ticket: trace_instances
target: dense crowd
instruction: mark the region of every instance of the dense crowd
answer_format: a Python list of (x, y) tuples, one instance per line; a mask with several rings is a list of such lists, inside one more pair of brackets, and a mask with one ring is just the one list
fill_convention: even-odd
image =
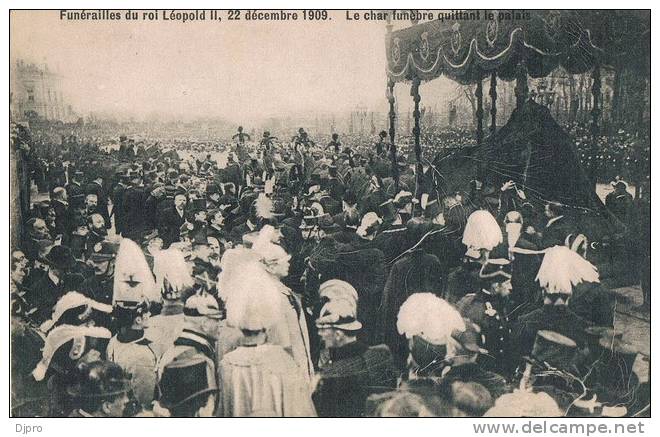
[[(315, 140), (301, 127), (293, 138), (264, 131), (262, 138), (252, 138), (241, 129), (225, 144), (184, 140), (150, 144), (121, 136), (115, 148), (100, 139), (82, 141), (72, 134), (55, 141), (16, 127), (12, 145), (20, 154), (27, 197), (33, 183), (42, 194), (26, 202), (20, 247), (12, 252), (11, 279), (12, 327), (12, 416), (126, 417), (259, 416), (620, 416), (644, 413), (649, 402), (648, 383), (640, 384), (631, 366), (640, 351), (614, 331), (613, 295), (600, 282), (598, 269), (588, 260), (589, 242), (562, 203), (529, 203), (527, 195), (512, 182), (496, 187), (475, 179), (463, 192), (438, 194), (438, 175), (430, 161), (416, 167), (405, 148), (395, 158), (384, 131), (367, 144), (336, 136)], [(630, 220), (632, 199), (623, 180), (616, 180), (607, 206), (622, 221)], [(446, 147), (439, 138), (432, 147)]]

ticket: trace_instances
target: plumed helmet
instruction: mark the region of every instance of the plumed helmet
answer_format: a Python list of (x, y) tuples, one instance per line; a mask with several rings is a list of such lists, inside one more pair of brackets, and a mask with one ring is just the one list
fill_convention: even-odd
[(399, 310), (397, 322), (397, 329), (400, 334), (410, 338), (418, 336), (433, 344), (444, 345), (448, 343), (455, 331), (466, 331), (465, 323), (458, 310), (446, 301), (431, 293), (416, 293), (407, 298)]
[(562, 246), (555, 246), (546, 250), (542, 263), (536, 278), (542, 288), (549, 294), (571, 294), (574, 286), (583, 282), (599, 282), (599, 276), (597, 268), (568, 247)]
[(479, 250), (483, 249), (491, 251), (494, 247), (503, 242), (503, 236), (500, 228), (497, 222), (490, 212), (483, 210), (477, 210), (469, 216), (464, 230), (462, 242), (469, 248)]

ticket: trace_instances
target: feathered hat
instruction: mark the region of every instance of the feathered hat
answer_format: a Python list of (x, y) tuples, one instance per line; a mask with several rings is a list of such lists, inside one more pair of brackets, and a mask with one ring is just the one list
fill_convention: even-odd
[(291, 258), (281, 246), (274, 243), (279, 240), (280, 235), (278, 230), (269, 225), (266, 225), (261, 229), (252, 246), (252, 250), (258, 255), (261, 260), (267, 264), (271, 262), (275, 262), (281, 260), (287, 260)]
[[(240, 276), (242, 273), (242, 266), (252, 263), (259, 263), (259, 256), (253, 250), (242, 247), (237, 247), (226, 251), (223, 255), (220, 264), (221, 271), (218, 277), (218, 281), (217, 285), (218, 291), (218, 296), (222, 301), (226, 302), (231, 294), (236, 290), (232, 290), (232, 285), (236, 280), (240, 281)], [(234, 278), (238, 276), (238, 280)]]
[(578, 254), (567, 247), (563, 246), (555, 246), (546, 250), (541, 266), (536, 277), (541, 287), (545, 289), (547, 294), (571, 294), (574, 286), (583, 282), (599, 282), (599, 276), (597, 268)]
[(273, 216), (273, 203), (271, 199), (267, 195), (263, 193), (259, 193), (254, 203), (255, 213), (256, 211), (256, 216), (265, 219), (271, 219)]
[(166, 299), (175, 300), (180, 298), (182, 293), (190, 288), (195, 284), (189, 268), (185, 261), (183, 254), (179, 251), (175, 249), (168, 249), (158, 252), (154, 257), (154, 275), (156, 279), (156, 289), (160, 291), (161, 295)]
[(281, 312), (280, 294), (276, 283), (263, 269), (258, 263), (250, 262), (237, 267), (238, 271), (234, 273), (227, 286), (231, 287), (232, 291), (229, 295), (226, 302), (227, 320), (227, 325), (243, 330), (258, 331), (266, 329), (275, 324)]
[(418, 336), (435, 345), (444, 345), (448, 343), (456, 331), (466, 331), (465, 323), (458, 310), (446, 301), (431, 293), (416, 293), (407, 298), (399, 310), (397, 322), (397, 329), (400, 334), (410, 338)]
[(514, 390), (514, 393), (507, 393), (501, 396), (495, 401), (495, 405), (485, 413), (484, 417), (559, 417), (563, 415), (557, 403), (550, 395), (544, 392), (535, 393), (530, 391)]
[(124, 238), (120, 243), (115, 264), (115, 269), (113, 289), (113, 306), (118, 302), (137, 304), (145, 300), (152, 302), (160, 301), (160, 293), (156, 288), (152, 273), (145, 258), (144, 254), (138, 245), (130, 239)]
[[(54, 306), (51, 319), (46, 321), (40, 326), (40, 330), (45, 333), (51, 330), (64, 315), (69, 311), (80, 308), (83, 311), (82, 307), (86, 307), (84, 311), (94, 310), (110, 314), (112, 311), (112, 306), (98, 302), (76, 291), (70, 291), (61, 297)], [(83, 320), (82, 317), (80, 317), (81, 324)]]
[[(107, 346), (107, 341), (113, 336), (108, 329), (102, 327), (92, 326), (83, 326), (61, 325), (51, 330), (45, 340), (44, 346), (42, 350), (42, 358), (36, 366), (32, 373), (36, 381), (41, 381), (45, 378), (53, 360), (57, 356), (62, 358), (66, 358), (68, 367), (73, 367), (73, 362), (81, 357), (91, 349), (98, 347), (100, 352), (105, 351), (103, 345)], [(60, 369), (65, 371), (68, 369)]]
[(463, 235), (462, 242), (470, 249), (480, 250), (484, 249), (489, 251), (499, 244), (503, 242), (503, 238), (501, 230), (497, 222), (490, 212), (483, 210), (477, 210), (471, 214), (468, 218)]

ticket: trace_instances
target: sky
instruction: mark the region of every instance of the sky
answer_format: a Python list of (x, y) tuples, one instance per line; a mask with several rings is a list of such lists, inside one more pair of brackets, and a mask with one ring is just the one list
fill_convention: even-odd
[[(290, 115), (297, 116), (312, 112), (344, 112), (361, 105), (373, 110), (386, 111), (385, 22), (345, 21), (344, 12), (335, 11), (331, 21), (321, 22), (298, 21), (279, 22), (229, 21), (214, 22), (114, 21), (61, 21), (59, 11), (12, 11), (10, 25), (10, 58), (19, 58), (38, 63), (46, 63), (62, 77), (65, 97), (78, 113), (100, 112), (143, 117), (159, 114), (190, 119), (204, 116), (217, 117), (232, 121)], [(446, 82), (440, 85), (440, 94), (455, 91), (457, 85)], [(396, 92), (403, 100), (410, 99), (407, 88)]]

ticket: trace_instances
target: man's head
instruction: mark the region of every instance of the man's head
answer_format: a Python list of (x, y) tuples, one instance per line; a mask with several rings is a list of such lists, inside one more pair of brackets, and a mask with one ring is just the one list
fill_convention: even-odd
[(94, 211), (97, 209), (98, 203), (98, 198), (96, 194), (88, 194), (85, 198), (85, 207), (87, 211)]
[(341, 347), (345, 345), (356, 341), (356, 333), (351, 331), (345, 331), (340, 329), (330, 328), (319, 328), (318, 331), (320, 337), (324, 344), (328, 349), (332, 349)]
[(107, 234), (107, 230), (105, 226), (105, 220), (101, 214), (96, 213), (89, 216), (88, 221), (88, 226), (90, 230), (98, 234), (103, 235)]
[(388, 135), (386, 131), (385, 132), (384, 130), (379, 133), (379, 136), (381, 139), (385, 139), (387, 136)]
[(15, 284), (22, 284), (26, 274), (25, 266), (23, 264), (19, 263), (13, 262), (11, 268), (11, 279), (14, 283)]
[(614, 185), (614, 190), (617, 194), (621, 194), (626, 192), (627, 188), (627, 186), (624, 182), (620, 181)]
[(215, 376), (206, 362), (203, 358), (196, 358), (176, 360), (166, 365), (160, 378), (159, 385), (160, 398), (157, 406), (166, 408), (168, 417), (212, 417), (215, 409), (217, 397), (217, 385)]
[(193, 212), (193, 221), (202, 223), (206, 223), (207, 219), (207, 211), (202, 209), (198, 210)]
[(483, 287), (491, 293), (491, 294), (502, 297), (507, 297), (511, 291), (511, 267), (509, 259), (499, 258), (490, 258), (482, 266), (479, 273), (479, 277), (483, 282)]
[(185, 323), (191, 328), (215, 339), (218, 335), (218, 330), (220, 327), (221, 312), (217, 300), (210, 294), (202, 292), (191, 296), (185, 301), (184, 309)]
[(333, 133), (335, 134), (332, 134), (332, 139), (336, 141), (337, 139), (338, 141), (339, 135), (337, 133)]
[(218, 239), (214, 237), (208, 237), (208, 244), (210, 251), (211, 252), (209, 256), (210, 258), (219, 259), (222, 254), (222, 247)]
[(22, 268), (26, 268), (29, 262), (29, 261), (23, 251), (17, 250), (16, 250), (12, 252), (11, 262), (12, 260), (12, 266), (16, 266)]
[(345, 345), (356, 341), (358, 332), (362, 328), (362, 324), (356, 319), (357, 306), (355, 301), (337, 297), (331, 299), (324, 304), (319, 313), (319, 317), (316, 321), (319, 335), (327, 348), (331, 349), (341, 347)]
[(185, 194), (176, 194), (174, 198), (174, 204), (176, 208), (180, 210), (184, 209), (187, 201), (187, 198)]
[(216, 211), (211, 217), (210, 222), (211, 224), (216, 226), (217, 227), (221, 227), (224, 225), (225, 219), (223, 214), (222, 211)]
[(30, 231), (33, 238), (40, 239), (49, 239), (50, 235), (49, 230), (44, 219), (37, 218), (32, 220)]
[(87, 364), (80, 364), (78, 376), (67, 389), (67, 393), (74, 399), (74, 403), (89, 414), (98, 417), (123, 417), (125, 408), (129, 402), (128, 394), (130, 387), (130, 382), (128, 377), (120, 366), (110, 361), (97, 361)]
[(58, 200), (66, 202), (68, 198), (66, 190), (62, 187), (55, 187), (53, 191), (53, 199)]

